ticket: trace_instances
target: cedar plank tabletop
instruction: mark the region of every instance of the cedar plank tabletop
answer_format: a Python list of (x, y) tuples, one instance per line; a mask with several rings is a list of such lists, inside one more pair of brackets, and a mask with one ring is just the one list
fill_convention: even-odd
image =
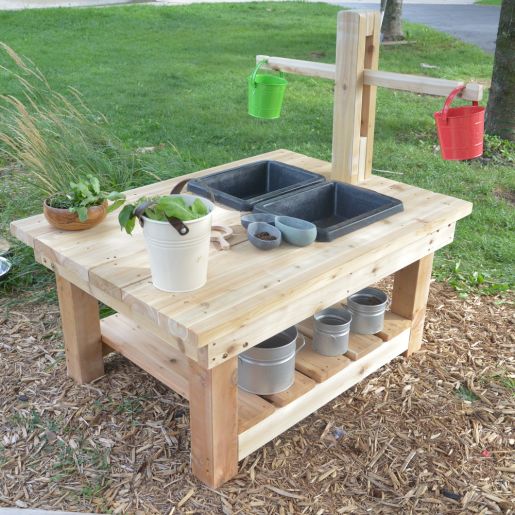
[[(340, 300), (350, 294), (452, 242), (455, 222), (471, 212), (471, 203), (373, 175), (360, 186), (400, 199), (404, 204), (404, 211), (328, 243), (315, 243), (309, 247), (299, 248), (286, 244), (270, 252), (258, 251), (246, 241), (234, 246), (228, 251), (211, 250), (207, 284), (201, 289), (188, 293), (168, 293), (157, 290), (151, 283), (149, 264), (141, 229), (137, 227), (132, 237), (121, 232), (117, 220), (117, 213), (110, 214), (105, 222), (95, 228), (81, 232), (64, 232), (50, 227), (42, 215), (11, 223), (11, 230), (15, 236), (34, 248), (36, 259), (111, 307), (132, 318), (203, 366), (210, 368)], [(295, 165), (328, 176), (331, 164), (284, 150), (279, 150), (192, 174), (188, 177), (197, 177), (249, 162), (265, 159), (272, 159)], [(129, 201), (143, 195), (168, 193), (179, 179), (172, 179), (126, 192)], [(240, 212), (217, 207), (213, 219), (214, 224), (238, 225)]]

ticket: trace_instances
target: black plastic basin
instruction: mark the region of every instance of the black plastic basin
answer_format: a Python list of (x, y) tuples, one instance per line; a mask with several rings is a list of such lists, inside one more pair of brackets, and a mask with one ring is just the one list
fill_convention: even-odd
[(334, 181), (320, 184), (274, 199), (256, 204), (254, 211), (294, 217), (303, 219), (313, 223), (317, 226), (317, 241), (330, 241), (399, 212), (403, 211), (403, 205), (400, 200), (360, 187)]
[(324, 182), (325, 178), (318, 174), (275, 161), (263, 161), (220, 172), (205, 177), (189, 180), (188, 189), (192, 192), (219, 203), (241, 211), (251, 211), (257, 203), (288, 193), (307, 186)]

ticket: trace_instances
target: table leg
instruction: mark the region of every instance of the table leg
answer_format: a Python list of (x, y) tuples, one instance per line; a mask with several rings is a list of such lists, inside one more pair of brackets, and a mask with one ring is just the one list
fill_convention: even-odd
[(101, 336), (100, 329), (98, 301), (93, 297), (62, 277), (56, 274), (56, 280), (65, 348), (68, 375), (81, 385), (104, 375), (104, 369)]
[(406, 357), (420, 349), (422, 342), (423, 329), (430, 284), (432, 269), (433, 258), (434, 254), (432, 253), (411, 264), (395, 273), (394, 280), (394, 285), (392, 298), (391, 311), (406, 318), (411, 319), (412, 323), (410, 338)]
[(236, 475), (238, 470), (238, 417), (237, 394), (237, 356), (210, 370), (200, 367), (196, 362), (189, 360), (190, 376), (190, 417), (192, 469), (195, 476), (212, 488), (216, 488)]

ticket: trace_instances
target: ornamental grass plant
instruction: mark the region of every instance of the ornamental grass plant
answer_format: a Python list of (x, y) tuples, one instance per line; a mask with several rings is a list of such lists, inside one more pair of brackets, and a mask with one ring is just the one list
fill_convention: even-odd
[(0, 43), (1, 58), (7, 64), (0, 64), (0, 72), (18, 82), (21, 92), (18, 96), (0, 94), (0, 155), (4, 161), (15, 166), (14, 181), (29, 185), (28, 194), (44, 198), (57, 193), (69, 191), (70, 183), (78, 183), (81, 178), (90, 175), (98, 177), (104, 190), (124, 190), (135, 184), (135, 175), (141, 171), (141, 164), (136, 156), (123, 148), (122, 143), (109, 133), (107, 121), (103, 115), (92, 111), (86, 106), (77, 90), (69, 86), (67, 96), (57, 92), (50, 85), (41, 71), (29, 60), (21, 57), (6, 44)]

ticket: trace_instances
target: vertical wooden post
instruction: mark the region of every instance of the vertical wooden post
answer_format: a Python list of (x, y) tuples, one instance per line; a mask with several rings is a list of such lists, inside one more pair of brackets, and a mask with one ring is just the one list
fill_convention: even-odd
[[(376, 107), (376, 98), (377, 86), (363, 85), (363, 91), (361, 117), (361, 129), (360, 133), (362, 138), (366, 138), (366, 152), (365, 161), (362, 166), (364, 170), (364, 177), (360, 176), (360, 182), (366, 179), (371, 175), (373, 154)], [(371, 26), (372, 33), (366, 36), (364, 63), (364, 69), (377, 70), (379, 61), (380, 37), (380, 12), (375, 12), (367, 12), (367, 21)]]
[(211, 487), (216, 488), (236, 475), (238, 470), (238, 416), (237, 393), (237, 356), (212, 369), (204, 368), (193, 361), (189, 359), (190, 373), (190, 417), (191, 439), (192, 469), (195, 476)]
[(409, 343), (406, 355), (408, 356), (420, 349), (422, 341), (424, 323), (427, 303), (430, 285), (433, 258), (434, 254), (432, 253), (425, 257), (411, 264), (395, 273), (394, 278), (394, 287), (392, 297), (391, 311), (406, 318), (411, 319), (412, 323)]
[(332, 179), (354, 184), (359, 183), (359, 164), (363, 84), (363, 72), (365, 55), (367, 24), (367, 14), (355, 11), (339, 11), (337, 21), (336, 63), (333, 120), (332, 162)]
[(97, 300), (56, 273), (56, 281), (64, 340), (68, 375), (81, 385), (104, 375), (103, 350), (101, 338), (99, 315), (99, 308)]

